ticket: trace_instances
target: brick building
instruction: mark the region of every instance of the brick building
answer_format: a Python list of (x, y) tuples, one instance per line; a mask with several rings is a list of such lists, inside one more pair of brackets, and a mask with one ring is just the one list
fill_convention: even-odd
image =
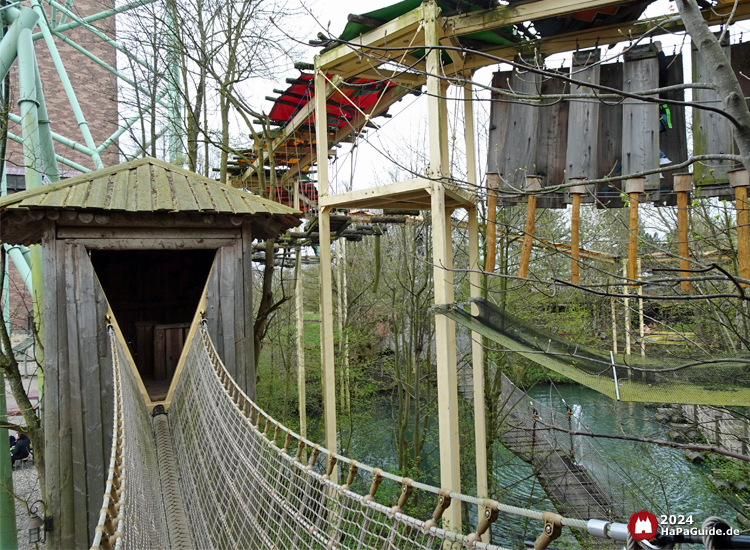
[[(117, 80), (112, 73), (58, 38), (54, 39), (80, 106), (96, 145), (100, 145), (118, 129)], [(45, 99), (52, 131), (76, 142), (85, 143), (44, 39), (35, 41), (35, 53), (41, 76)], [(13, 263), (9, 261), (10, 317), (11, 328), (17, 337), (29, 331), (31, 327), (28, 315), (32, 312), (31, 298)], [(112, 67), (116, 67), (116, 50), (82, 26), (63, 33), (71, 40)], [(21, 144), (8, 140), (6, 160), (9, 193), (25, 189), (23, 151)], [(114, 0), (76, 0), (71, 11), (80, 17), (85, 17), (114, 7)], [(95, 169), (90, 157), (55, 142), (56, 153), (90, 169)], [(18, 73), (15, 64), (11, 73), (11, 111), (18, 114)], [(105, 167), (119, 163), (118, 145), (116, 141), (100, 155)], [(111, 17), (92, 23), (97, 29), (114, 37), (115, 17)], [(58, 164), (61, 177), (69, 177), (79, 173), (65, 165)], [(18, 136), (23, 135), (19, 124), (10, 123), (9, 131)], [(50, 8), (46, 7), (51, 22)]]

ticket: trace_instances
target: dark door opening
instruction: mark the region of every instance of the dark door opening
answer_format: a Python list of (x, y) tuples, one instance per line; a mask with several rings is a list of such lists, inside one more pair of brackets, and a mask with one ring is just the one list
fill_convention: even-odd
[(152, 401), (163, 400), (166, 396), (185, 341), (188, 330), (210, 271), (216, 250), (92, 250), (91, 259), (100, 282), (132, 354), (141, 377)]

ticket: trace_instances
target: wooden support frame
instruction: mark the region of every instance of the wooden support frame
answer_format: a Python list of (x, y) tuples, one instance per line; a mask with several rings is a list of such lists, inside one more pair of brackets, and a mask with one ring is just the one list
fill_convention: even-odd
[(679, 262), (682, 270), (680, 274), (681, 280), (681, 289), (689, 292), (692, 288), (692, 283), (688, 280), (691, 274), (687, 271), (690, 267), (689, 250), (689, 227), (688, 210), (689, 194), (693, 189), (692, 174), (674, 174), (674, 190), (677, 195), (678, 246), (680, 259)]
[[(628, 243), (627, 276), (632, 281), (637, 280), (637, 262), (638, 240), (638, 205), (640, 198), (640, 194), (644, 192), (645, 188), (645, 178), (634, 178), (626, 180), (626, 189), (629, 199), (629, 226)], [(630, 283), (635, 288), (636, 284)]]
[[(530, 194), (528, 198), (525, 233), (522, 246), (518, 276), (522, 278), (527, 277), (530, 258), (533, 245), (533, 239), (535, 231), (535, 222), (537, 198), (536, 195)], [(537, 176), (526, 176), (526, 191), (533, 191), (541, 189), (541, 178)]]
[[(736, 213), (737, 234), (738, 264), (739, 262), (739, 276), (744, 279), (750, 279), (750, 216), (748, 208), (748, 188), (750, 185), (750, 175), (746, 169), (730, 171), (729, 176), (730, 185), (734, 188)], [(739, 283), (744, 287), (750, 286), (745, 283)]]
[[(580, 211), (582, 194), (585, 193), (585, 185), (576, 185), (570, 189), (572, 201), (571, 228), (571, 283), (579, 285), (580, 241), (579, 243), (580, 231)], [(582, 179), (572, 179), (571, 182), (582, 182)]]
[[(481, 499), (489, 498), (489, 489), (487, 465), (487, 443), (484, 389), (485, 385), (484, 368), (484, 349), (482, 343), (482, 335), (477, 332), (472, 332), (472, 356), (473, 378), (475, 443), (476, 462), (477, 496)], [(472, 86), (468, 83), (464, 88), (464, 114), (465, 122), (464, 133), (467, 162), (467, 181), (470, 186), (477, 186), (476, 153)], [(478, 298), (482, 296), (482, 289), (479, 259), (479, 240), (478, 211), (475, 207), (468, 210), (469, 244), (470, 296)], [(479, 305), (472, 304), (472, 315), (479, 315)], [(489, 532), (482, 536), (483, 542), (489, 542)], [(480, 517), (483, 513), (481, 506), (477, 512)]]
[[(325, 436), (325, 445), (331, 451), (338, 452), (335, 382), (334, 342), (333, 327), (332, 266), (330, 239), (330, 207), (321, 207), (319, 215), (320, 294), (321, 334), (321, 358)], [(315, 107), (317, 158), (327, 160), (317, 163), (319, 194), (323, 197), (329, 193), (328, 166), (326, 152), (328, 148), (328, 140), (326, 124), (320, 122), (326, 120), (327, 112), (326, 104), (327, 86), (325, 75), (319, 68), (320, 57), (315, 58)], [(337, 467), (329, 476), (332, 481), (337, 481)]]

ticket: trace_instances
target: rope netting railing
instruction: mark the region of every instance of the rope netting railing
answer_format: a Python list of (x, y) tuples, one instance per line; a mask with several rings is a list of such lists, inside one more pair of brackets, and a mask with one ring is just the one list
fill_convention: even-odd
[(151, 415), (139, 391), (133, 370), (129, 367), (114, 327), (108, 325), (113, 372), (114, 418), (110, 466), (100, 518), (91, 549), (127, 549), (168, 548), (168, 527), (161, 495), (159, 474)]
[(623, 473), (616, 468), (613, 459), (594, 447), (589, 439), (546, 428), (544, 424), (575, 430), (577, 421), (573, 410), (569, 409), (564, 413), (549, 407), (530, 397), (516, 385), (502, 372), (500, 426), (501, 437), (534, 462), (539, 474), (545, 476), (552, 491), (558, 493), (557, 498), (566, 512), (579, 517), (619, 520), (626, 520), (634, 510), (647, 509), (659, 513), (659, 507), (655, 500), (638, 489), (638, 485), (631, 480), (626, 480)]
[[(497, 503), (448, 492), (357, 463), (312, 443), (289, 430), (262, 411), (235, 383), (221, 362), (206, 330), (204, 326), (191, 344), (186, 365), (176, 389), (169, 413), (176, 459), (181, 469), (180, 481), (197, 548), (268, 548), (305, 549), (341, 548), (364, 549), (438, 549), (455, 542), (461, 548), (468, 537), (440, 527), (438, 523), (445, 509), (456, 499), (476, 506), (488, 505), (488, 519), (494, 519)], [(433, 518), (423, 521), (404, 514), (403, 508), (414, 489), (434, 493), (438, 503)], [(386, 479), (402, 486), (396, 506), (386, 506), (375, 501), (378, 487)], [(356, 476), (372, 475), (370, 494), (364, 495), (352, 491)], [(337, 464), (348, 465), (347, 483), (341, 486), (330, 478)], [(498, 546), (477, 541), (473, 547), (500, 550)], [(480, 530), (484, 532), (491, 522), (484, 521)], [(302, 462), (305, 451), (309, 452), (309, 461)]]
[[(114, 423), (109, 475), (92, 549), (123, 549), (174, 548), (169, 533), (180, 526), (171, 525), (167, 508), (180, 501), (179, 515), (186, 519), (192, 548), (353, 549), (428, 549), (467, 548), (507, 550), (480, 540), (501, 512), (540, 521), (540, 540), (545, 538), (544, 548), (558, 535), (562, 526), (584, 530), (595, 537), (627, 541), (626, 525), (606, 520), (566, 518), (557, 514), (513, 506), (444, 490), (358, 463), (299, 436), (269, 416), (240, 389), (219, 358), (203, 322), (187, 344), (188, 350), (168, 413), (171, 450), (181, 499), (167, 498), (160, 469), (154, 424), (114, 327), (110, 327), (114, 388)], [(448, 508), (464, 502), (475, 509), (473, 516), (480, 519), (473, 533), (466, 535), (452, 531), (441, 517)], [(436, 499), (436, 506), (431, 518), (420, 520), (403, 511), (414, 492)], [(336, 483), (336, 465), (346, 469), (346, 484)], [(369, 492), (353, 490), (369, 484)], [(164, 414), (155, 412), (157, 419), (164, 421)]]

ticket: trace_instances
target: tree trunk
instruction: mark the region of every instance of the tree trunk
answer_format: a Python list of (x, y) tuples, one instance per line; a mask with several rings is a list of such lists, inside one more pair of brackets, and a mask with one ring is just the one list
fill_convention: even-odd
[(722, 101), (725, 111), (737, 121), (734, 126), (734, 138), (739, 148), (739, 154), (746, 169), (750, 169), (750, 113), (738, 80), (716, 36), (712, 33), (701, 12), (695, 0), (677, 0), (677, 6), (686, 29), (696, 46), (700, 54), (706, 62), (716, 90)]

